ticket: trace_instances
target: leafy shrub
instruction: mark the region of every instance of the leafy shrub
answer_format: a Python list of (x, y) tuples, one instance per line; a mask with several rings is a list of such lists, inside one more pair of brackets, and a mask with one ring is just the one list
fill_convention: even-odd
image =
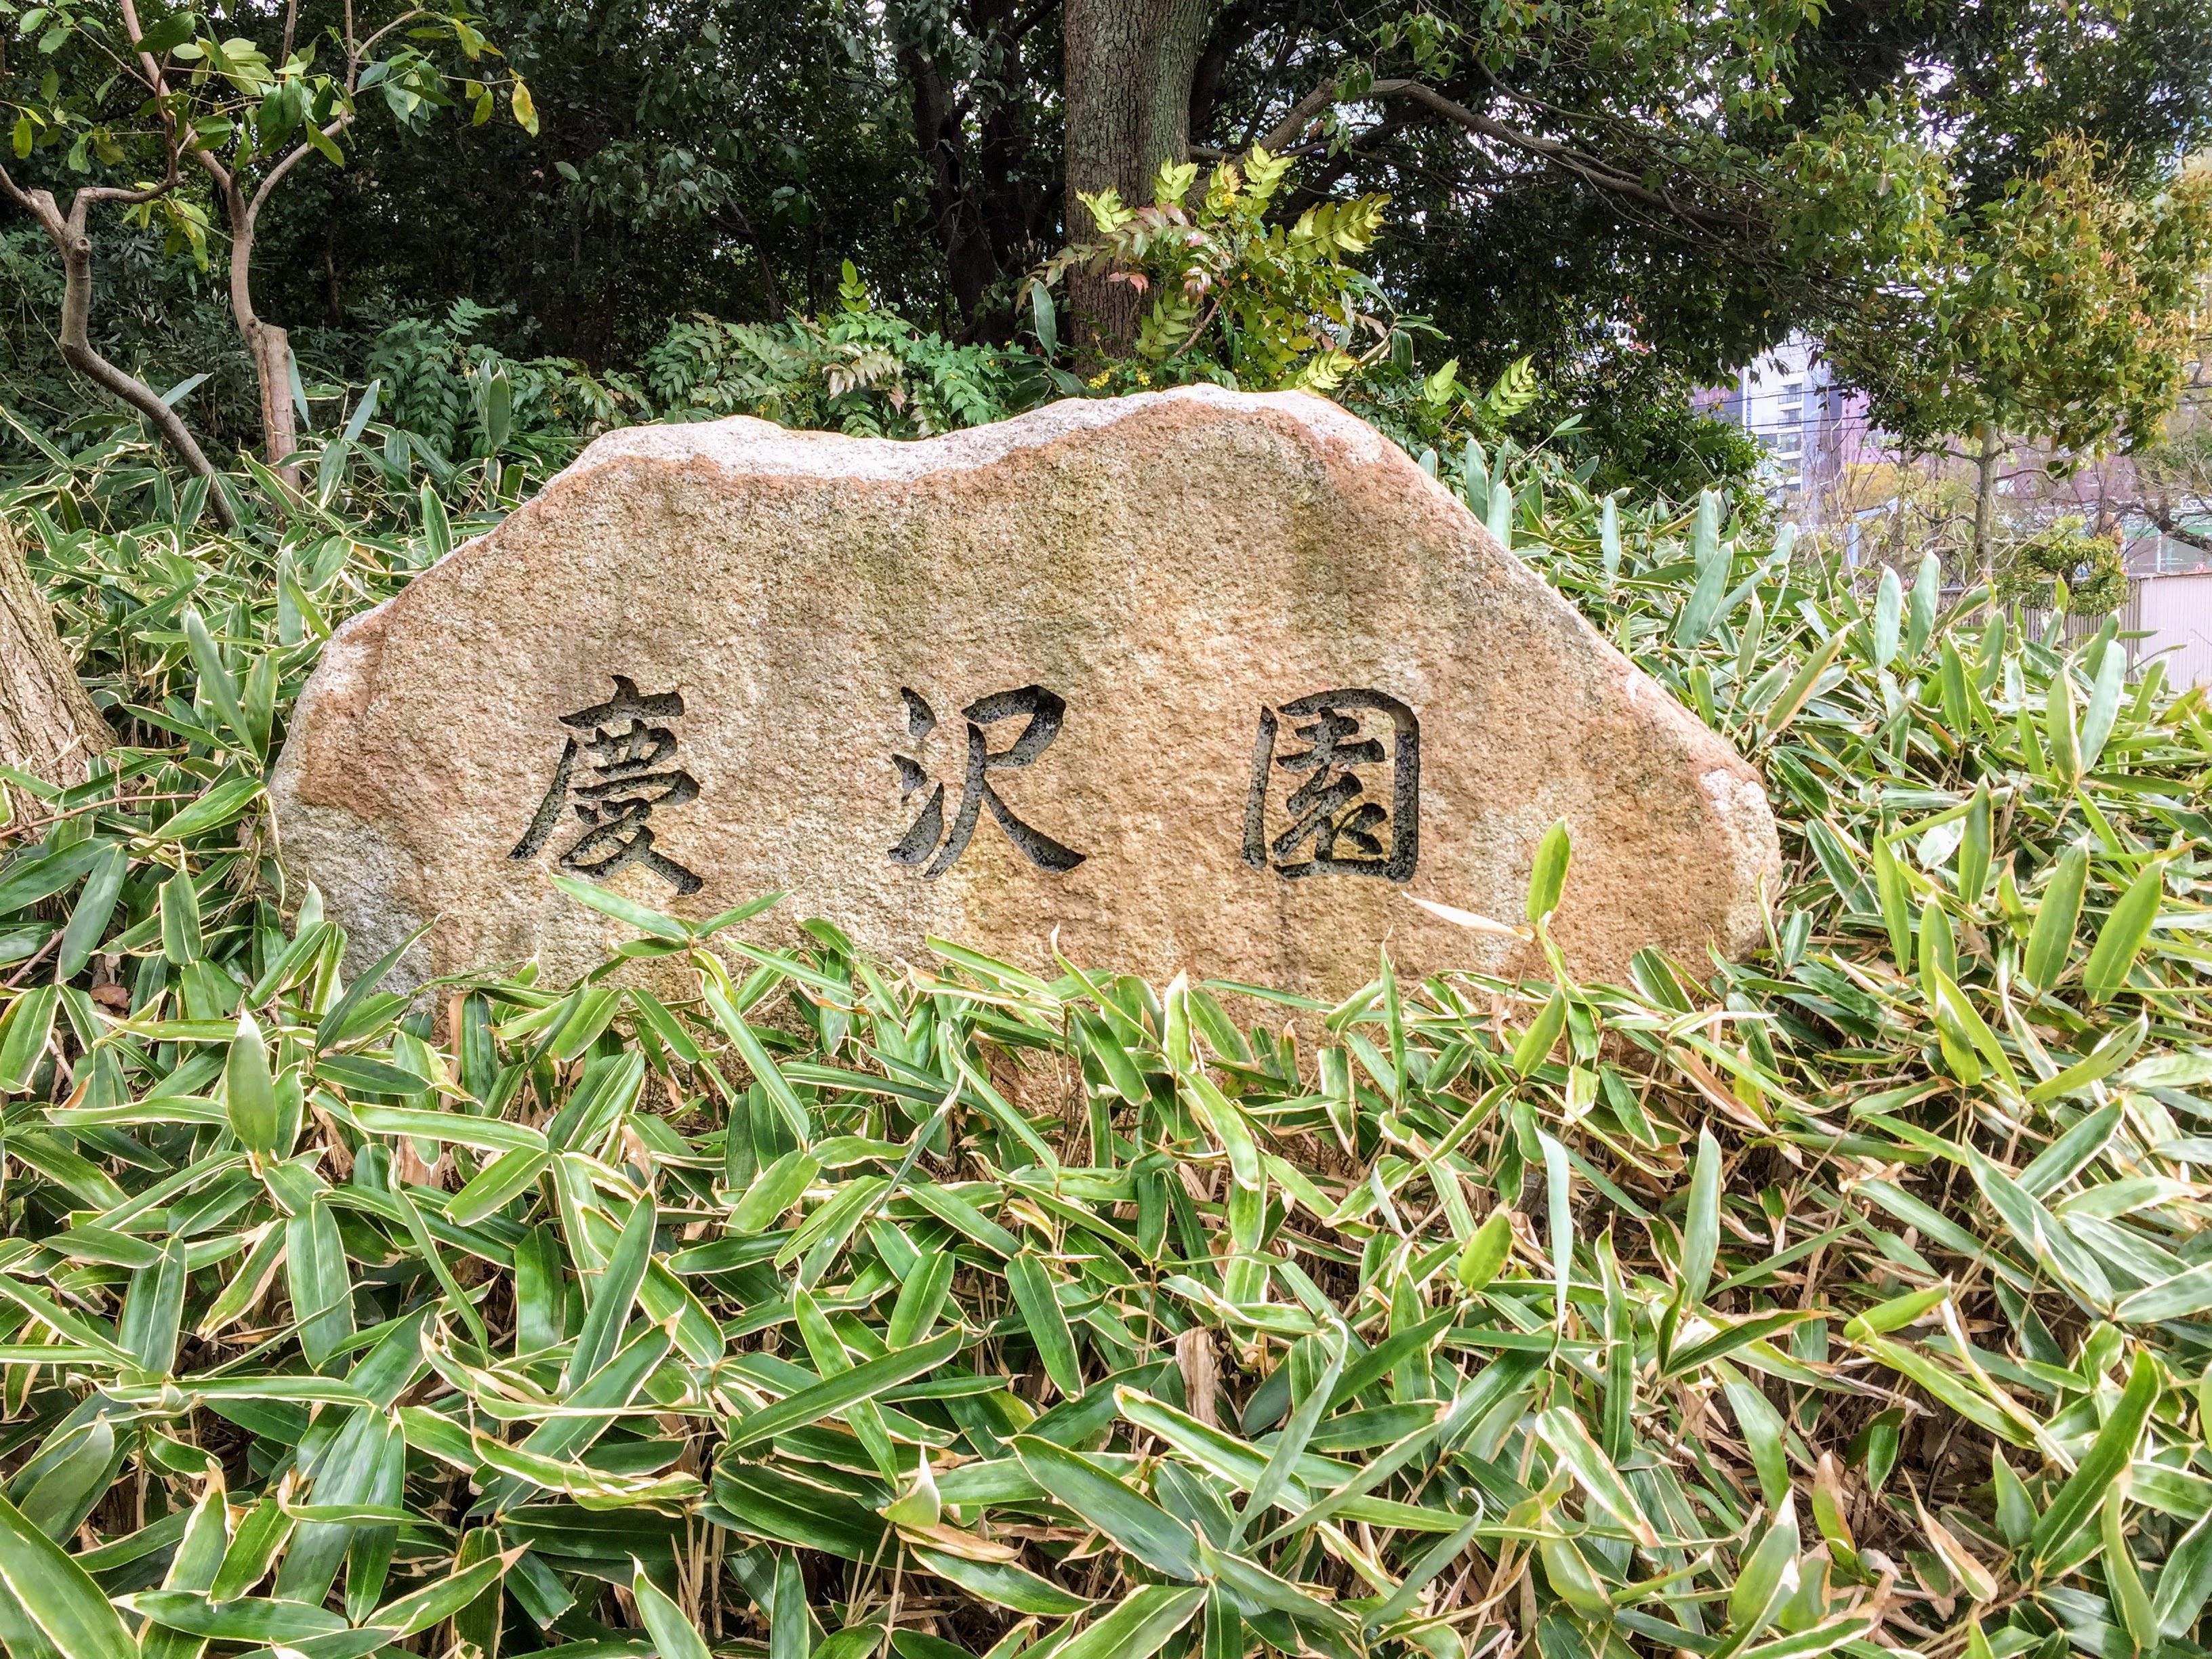
[(1288, 224), (1268, 219), (1292, 164), (1255, 147), (1239, 162), (1224, 161), (1213, 167), (1200, 193), (1196, 164), (1162, 163), (1151, 204), (1131, 208), (1112, 189), (1082, 198), (1096, 225), (1095, 235), (1048, 261), (1030, 290), (1048, 344), (1054, 332), (1049, 290), (1079, 267), (1129, 287), (1146, 303), (1130, 358), (1105, 367), (1100, 384), (1119, 390), (1213, 378), (1251, 390), (1335, 390), (1371, 358), (1388, 356), (1390, 342), (1389, 307), (1378, 286), (1346, 258), (1365, 252), (1382, 229), (1386, 197), (1316, 202)]
[(917, 437), (997, 420), (1060, 396), (1082, 392), (1080, 384), (1045, 361), (1019, 349), (951, 342), (878, 307), (849, 260), (845, 262), (837, 310), (817, 319), (795, 315), (779, 324), (732, 324), (705, 317), (678, 320), (644, 361), (646, 382), (662, 410), (678, 421), (744, 413), (805, 428), (840, 430), (857, 435)]
[[(1705, 499), (1690, 511), (1620, 512), (1548, 453), (1509, 465), (1478, 445), (1440, 471), (1606, 634), (1761, 766), (1790, 860), (1763, 955), (1741, 966), (1638, 957), (1627, 986), (1390, 973), (1334, 1006), (1277, 994), (1032, 973), (958, 949), (895, 973), (814, 921), (763, 948), (568, 882), (696, 995), (486, 975), (441, 986), (428, 1008), (343, 969), (343, 939), (313, 894), (283, 891), (260, 792), (292, 696), (325, 631), (451, 544), (442, 509), (410, 535), (272, 514), (235, 538), (114, 514), (153, 496), (121, 458), (24, 501), (64, 623), (132, 742), (70, 792), (13, 778), (0, 883), (0, 1092), (7, 1095), (0, 1369), (11, 1451), (0, 1509), (0, 1631), (13, 1650), (107, 1658), (275, 1644), (308, 1656), (380, 1652), (900, 1655), (1474, 1654), (1532, 1639), (1546, 1659), (1650, 1650), (1747, 1659), (2194, 1651), (2212, 1547), (2197, 1382), (2212, 1341), (2196, 1164), (2206, 1156), (2206, 702), (2128, 678), (2112, 627), (2069, 655), (1972, 597), (1945, 615), (1932, 569), (1868, 595)], [(1557, 837), (1517, 924), (1536, 931), (1573, 871)]]
[(2090, 535), (2079, 515), (2069, 515), (2011, 547), (1996, 580), (1999, 595), (2043, 609), (2058, 609), (2085, 616), (2101, 616), (2116, 609), (2127, 597), (2129, 577), (2118, 534)]
[(1736, 511), (1759, 516), (1765, 507), (1759, 475), (1769, 455), (1762, 443), (1738, 424), (1708, 415), (1692, 406), (1686, 389), (1595, 401), (1585, 415), (1589, 448), (1602, 459), (1590, 484), (1601, 493), (1626, 490), (1656, 493), (1675, 501), (1692, 501), (1705, 489), (1718, 490)]

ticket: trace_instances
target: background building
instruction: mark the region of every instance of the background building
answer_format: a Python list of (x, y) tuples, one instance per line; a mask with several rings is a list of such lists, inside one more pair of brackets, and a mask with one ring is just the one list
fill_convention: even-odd
[[(1974, 468), (1961, 458), (1905, 457), (1871, 427), (1863, 395), (1838, 385), (1816, 340), (1801, 333), (1741, 370), (1732, 382), (1697, 394), (1695, 406), (1749, 433), (1766, 452), (1760, 476), (1777, 516), (1841, 548), (1853, 566), (1917, 558), (1933, 546), (1961, 568), (1947, 573), (1954, 589), (1967, 580), (1966, 536), (1972, 517)], [(2022, 450), (2005, 456), (1996, 485), (2000, 534), (2009, 542), (2069, 526), (2118, 538), (2131, 581), (2119, 613), (2136, 660), (2162, 655), (2171, 680), (2212, 683), (2212, 550), (2197, 539), (2212, 538), (2212, 503), (2185, 480), (2177, 489), (2171, 459), (2109, 456), (2069, 469), (2054, 466), (2050, 453)], [(2207, 398), (2185, 398), (2172, 430), (2200, 427)], [(2069, 634), (2095, 621), (2069, 617)]]

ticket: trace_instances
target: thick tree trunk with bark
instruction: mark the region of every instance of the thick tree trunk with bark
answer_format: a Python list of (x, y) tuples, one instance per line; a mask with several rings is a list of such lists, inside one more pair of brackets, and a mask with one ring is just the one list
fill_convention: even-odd
[[(1079, 195), (1114, 187), (1133, 207), (1150, 203), (1153, 178), (1163, 161), (1182, 161), (1188, 158), (1192, 82), (1211, 20), (1211, 0), (1066, 0), (1063, 12), (1066, 208), (1067, 240), (1080, 242), (1095, 228)], [(1140, 299), (1130, 286), (1078, 272), (1070, 274), (1079, 348), (1094, 355), (1112, 350), (1134, 337)]]
[(0, 520), (0, 762), (59, 785), (83, 782), (88, 760), (113, 745), (113, 732), (80, 683), (70, 655), (57, 634), (46, 599), (27, 568), (20, 544), (10, 527)]

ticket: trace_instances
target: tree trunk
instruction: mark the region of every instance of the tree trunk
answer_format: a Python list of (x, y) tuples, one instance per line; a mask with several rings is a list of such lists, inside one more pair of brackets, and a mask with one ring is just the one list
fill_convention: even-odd
[(295, 414), (291, 388), (292, 362), (287, 330), (255, 318), (245, 328), (246, 338), (256, 364), (266, 463), (289, 490), (298, 493), (301, 486), (301, 468), (289, 459), (297, 445)]
[(975, 199), (963, 135), (963, 112), (956, 106), (952, 82), (917, 46), (902, 52), (910, 83), (916, 143), (929, 174), (933, 232), (945, 256), (956, 310), (962, 329), (971, 323), (1001, 272), (1001, 265)]
[(46, 600), (32, 575), (13, 530), (0, 520), (0, 762), (64, 787), (85, 781), (88, 761), (113, 745), (114, 734), (81, 684), (70, 654), (56, 632)]
[[(1212, 13), (1209, 0), (1066, 0), (1064, 6), (1065, 224), (1070, 242), (1085, 240), (1096, 228), (1079, 197), (1113, 187), (1133, 207), (1150, 204), (1153, 178), (1163, 161), (1187, 160), (1193, 80)], [(1122, 349), (1135, 335), (1141, 302), (1130, 286), (1077, 271), (1070, 275), (1079, 350), (1093, 357)]]
[(297, 495), (301, 488), (301, 470), (289, 459), (298, 442), (291, 386), (292, 362), (287, 330), (258, 317), (251, 294), (251, 263), (258, 233), (258, 212), (267, 189), (282, 173), (275, 172), (249, 202), (236, 173), (225, 170), (202, 152), (201, 157), (225, 199), (232, 233), (229, 267), (229, 290), (235, 321), (256, 369), (265, 463), (287, 489)]
[(1985, 429), (1979, 436), (1973, 532), (1973, 556), (1983, 583), (1989, 586), (1994, 583), (1994, 544), (1993, 529), (1995, 483), (1999, 447), (1996, 433)]

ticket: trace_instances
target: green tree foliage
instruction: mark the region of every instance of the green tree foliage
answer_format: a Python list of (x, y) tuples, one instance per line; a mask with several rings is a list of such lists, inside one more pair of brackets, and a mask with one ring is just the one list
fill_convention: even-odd
[[(1191, 161), (1244, 153), (1256, 141), (1303, 165), (1274, 210), (1285, 224), (1320, 201), (1389, 193), (1400, 224), (1378, 273), (1402, 309), (1432, 318), (1473, 378), (1486, 381), (1521, 356), (1586, 401), (1616, 386), (1644, 400), (1742, 362), (1794, 325), (1825, 324), (1882, 278), (1934, 212), (1938, 183), (1972, 206), (1997, 201), (2059, 132), (2080, 127), (2140, 179), (2206, 137), (2212, 33), (2202, 0), (2104, 8), (1732, 4), (1713, 11), (1612, 0), (1533, 8), (1461, 3), (1410, 11), (1226, 0), (1209, 10), (1189, 72)], [(503, 351), (633, 367), (679, 315), (771, 323), (831, 307), (844, 257), (896, 310), (956, 339), (1012, 337), (1019, 289), (1039, 262), (1091, 228), (1060, 222), (1060, 7), (1001, 4), (766, 7), (753, 0), (516, 7), (499, 0), (472, 26), (506, 55), (484, 69), (432, 42), (446, 70), (490, 82), (505, 64), (523, 76), (542, 123), (538, 137), (501, 118), (456, 144), (450, 127), (379, 120), (348, 134), (349, 167), (295, 169), (259, 226), (256, 277), (273, 316), (364, 336), (402, 313), (430, 317), (463, 296), (493, 308)], [(38, 108), (45, 10), (8, 58), (11, 105)], [(323, 39), (343, 21), (334, 0), (302, 0), (300, 39)], [(259, 11), (242, 15), (236, 33), (258, 40)], [(165, 365), (177, 380), (210, 365)], [(329, 53), (308, 74), (338, 75)]]
[(2040, 151), (2039, 169), (1986, 205), (1961, 207), (1896, 281), (1874, 290), (1828, 340), (1840, 374), (1869, 390), (1875, 421), (1911, 447), (1931, 452), (1963, 438), (1981, 470), (1974, 551), (1986, 572), (1995, 552), (1990, 516), (1997, 459), (2014, 442), (2046, 443), (2076, 461), (2116, 444), (2152, 441), (2181, 390), (2192, 307), (2212, 255), (2212, 165), (2194, 161), (2166, 186), (2147, 195), (2108, 165), (2098, 146), (2074, 135), (2055, 139)]
[[(34, 217), (60, 254), (66, 278), (58, 333), (70, 366), (144, 413), (186, 463), (205, 476), (213, 469), (166, 398), (102, 357), (89, 342), (94, 210), (112, 204), (132, 225), (161, 227), (169, 252), (206, 264), (211, 223), (228, 232), (228, 295), (234, 324), (254, 368), (265, 460), (290, 481), (296, 374), (286, 329), (261, 316), (253, 300), (254, 255), (264, 208), (279, 185), (313, 155), (343, 166), (343, 149), (367, 100), (381, 104), (400, 125), (422, 130), (434, 110), (465, 107), (479, 125), (492, 116), (496, 81), (516, 121), (534, 134), (538, 118), (522, 77), (489, 66), (496, 53), (463, 9), (439, 15), (403, 7), (374, 18), (347, 4), (328, 27), (301, 33), (299, 9), (226, 19), (221, 30), (188, 5), (142, 19), (135, 2), (40, 7), (22, 15), (19, 27), (37, 47), (15, 63), (7, 90), (15, 166), (35, 163), (25, 183), (0, 168), (0, 191)], [(428, 48), (450, 44), (465, 68), (453, 75), (431, 56)]]
[(1840, 368), (1872, 394), (1878, 422), (1911, 444), (1931, 445), (1955, 434), (2039, 440), (2081, 453), (2154, 438), (2181, 389), (2193, 305), (2212, 252), (2212, 166), (2193, 161), (2166, 188), (2144, 198), (2112, 174), (2095, 145), (2067, 137), (2045, 148), (2038, 173), (2012, 183), (1996, 202), (1960, 210), (1898, 282), (1873, 295), (1830, 344)]
[(779, 325), (732, 325), (705, 317), (679, 321), (645, 359), (645, 378), (651, 392), (672, 418), (690, 419), (742, 413), (805, 428), (842, 430), (857, 435), (917, 437), (996, 420), (1084, 387), (1043, 357), (1017, 349), (951, 343), (938, 333), (923, 331), (876, 302), (849, 260), (844, 266), (836, 308), (817, 318), (793, 317)]

